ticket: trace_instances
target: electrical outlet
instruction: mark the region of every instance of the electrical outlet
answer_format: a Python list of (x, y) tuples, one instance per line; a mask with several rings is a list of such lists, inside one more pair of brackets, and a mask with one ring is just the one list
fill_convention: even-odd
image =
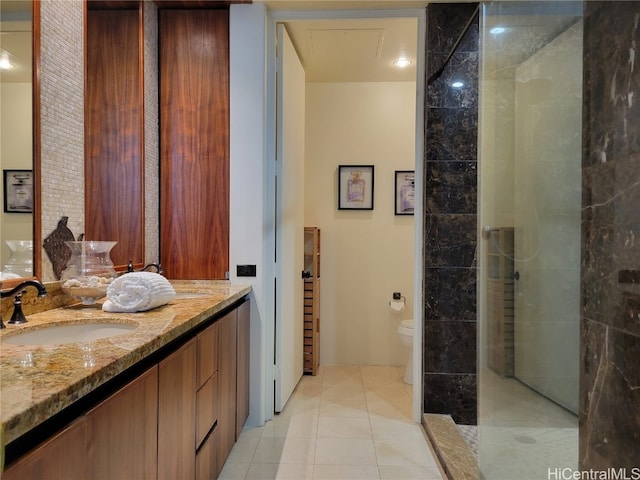
[(240, 277), (256, 277), (256, 265), (237, 265), (237, 276)]

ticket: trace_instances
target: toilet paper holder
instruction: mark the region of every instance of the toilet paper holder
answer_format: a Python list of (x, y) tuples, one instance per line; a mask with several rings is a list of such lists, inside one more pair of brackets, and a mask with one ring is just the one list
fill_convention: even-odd
[(396, 302), (401, 301), (403, 306), (405, 305), (406, 299), (401, 293), (402, 292), (393, 292), (392, 297), (392, 301), (389, 301), (389, 306), (393, 306), (391, 305)]

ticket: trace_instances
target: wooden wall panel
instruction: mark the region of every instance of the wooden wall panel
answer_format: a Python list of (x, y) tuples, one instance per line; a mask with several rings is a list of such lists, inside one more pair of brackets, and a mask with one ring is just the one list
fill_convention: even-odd
[(90, 10), (103, 10), (110, 9), (108, 10), (121, 9), (137, 9), (141, 0), (88, 0), (87, 3), (87, 8)]
[(172, 9), (202, 9), (223, 8), (227, 8), (232, 4), (248, 4), (252, 3), (252, 0), (217, 0), (213, 1), (209, 0), (156, 0), (155, 2), (158, 6), (158, 8), (165, 9), (163, 8)]
[(224, 279), (229, 267), (229, 63), (228, 10), (165, 10), (160, 12), (160, 74), (161, 150), (161, 262), (168, 278)]
[(138, 264), (144, 261), (144, 238), (143, 103), (142, 70), (139, 14), (137, 10), (87, 10), (86, 50), (85, 129), (86, 133), (85, 154), (85, 232), (87, 240), (118, 240), (117, 244), (112, 251), (112, 259), (116, 265), (126, 265), (130, 257)]

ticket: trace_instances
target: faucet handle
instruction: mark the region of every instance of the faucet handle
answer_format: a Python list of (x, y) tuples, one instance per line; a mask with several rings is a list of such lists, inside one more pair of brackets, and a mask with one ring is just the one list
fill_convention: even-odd
[[(34, 277), (21, 282), (11, 290), (0, 290), (0, 298), (7, 298), (15, 295), (14, 302), (14, 310), (11, 318), (8, 323), (11, 324), (15, 324), (26, 323), (27, 321), (22, 311), (22, 295), (26, 292), (25, 287), (32, 286), (36, 288), (38, 297), (42, 297), (47, 295), (47, 291), (43, 284)], [(0, 318), (0, 329), (5, 328), (5, 326)]]
[(15, 295), (13, 304), (14, 308), (11, 318), (8, 322), (8, 324), (20, 324), (27, 323), (27, 321), (22, 310), (22, 296), (27, 290), (22, 290)]
[[(139, 271), (148, 271), (149, 268), (155, 268), (158, 274), (164, 275), (164, 272), (160, 263), (159, 262), (157, 263), (150, 263), (141, 268)], [(135, 272), (135, 269), (131, 258), (127, 266), (127, 273)]]

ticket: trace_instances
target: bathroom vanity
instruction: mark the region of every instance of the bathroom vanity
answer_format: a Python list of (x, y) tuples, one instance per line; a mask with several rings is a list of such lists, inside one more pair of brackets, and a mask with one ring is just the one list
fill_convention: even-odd
[[(1, 401), (1, 419), (6, 449), (4, 479), (168, 478), (216, 479), (248, 416), (249, 396), (249, 288), (218, 281), (173, 282), (178, 296), (167, 305), (144, 313), (116, 314), (76, 306), (60, 308), (29, 316), (29, 322), (23, 326), (5, 329), (0, 333)], [(57, 335), (57, 326), (81, 325), (111, 325), (103, 339), (69, 339), (69, 343), (48, 344), (44, 337), (26, 338), (33, 345), (13, 344), (21, 332), (53, 327), (51, 337)]]

